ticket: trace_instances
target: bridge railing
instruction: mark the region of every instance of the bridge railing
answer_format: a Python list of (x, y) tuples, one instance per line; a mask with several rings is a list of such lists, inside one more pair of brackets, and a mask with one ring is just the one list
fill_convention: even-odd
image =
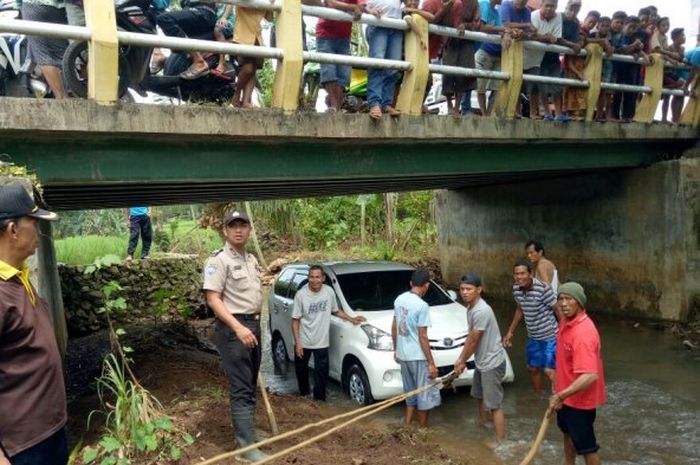
[[(586, 91), (586, 121), (592, 121), (598, 99), (602, 91), (637, 93), (643, 95), (636, 107), (635, 122), (651, 123), (661, 98), (666, 95), (689, 97), (681, 118), (681, 124), (700, 126), (700, 84), (690, 91), (663, 88), (663, 77), (666, 64), (662, 55), (654, 54), (650, 65), (624, 55), (604, 56), (602, 48), (596, 44), (589, 44), (579, 54), (588, 57), (583, 73), (585, 80), (523, 74), (524, 49), (535, 49), (569, 55), (575, 54), (571, 48), (537, 42), (514, 40), (502, 51), (500, 72), (429, 63), (428, 51), (419, 44), (428, 42), (428, 34), (480, 42), (501, 43), (501, 35), (469, 31), (460, 32), (454, 28), (430, 24), (418, 14), (411, 15), (418, 29), (412, 30), (403, 19), (378, 18), (364, 13), (358, 22), (405, 31), (404, 60), (392, 60), (304, 51), (302, 36), (302, 16), (306, 15), (341, 21), (354, 21), (352, 15), (335, 9), (301, 4), (301, 0), (285, 0), (281, 3), (272, 3), (268, 0), (219, 0), (228, 3), (256, 9), (273, 10), (277, 13), (276, 30), (278, 47), (255, 46), (119, 31), (116, 26), (114, 2), (110, 0), (90, 0), (85, 3), (87, 27), (71, 26), (20, 20), (0, 20), (0, 31), (89, 41), (88, 74), (101, 78), (88, 80), (88, 96), (101, 104), (113, 104), (117, 101), (119, 44), (219, 53), (277, 60), (272, 105), (287, 112), (296, 111), (299, 100), (304, 62), (330, 63), (404, 71), (404, 75), (397, 101), (397, 108), (406, 114), (417, 115), (422, 113), (425, 90), (430, 73), (494, 79), (500, 81), (493, 112), (498, 116), (509, 120), (516, 117), (523, 82), (534, 82), (581, 88)], [(639, 86), (602, 82), (602, 66), (605, 59), (619, 62), (636, 63), (646, 67), (643, 84)]]

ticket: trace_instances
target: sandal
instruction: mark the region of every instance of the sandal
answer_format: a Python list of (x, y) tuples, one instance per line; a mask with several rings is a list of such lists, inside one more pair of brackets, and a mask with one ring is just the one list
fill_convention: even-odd
[(369, 114), (370, 118), (374, 120), (378, 121), (381, 119), (382, 115), (381, 107), (379, 105), (375, 105), (370, 109)]
[(195, 80), (201, 77), (205, 76), (209, 74), (211, 70), (207, 67), (202, 69), (197, 69), (193, 63), (188, 69), (181, 73), (180, 73), (179, 77), (185, 80)]
[(387, 106), (383, 108), (383, 113), (385, 113), (392, 117), (397, 117), (401, 115), (401, 112), (397, 110), (391, 106)]
[(215, 77), (229, 82), (233, 80), (231, 76), (228, 75), (225, 71), (221, 71), (217, 68), (215, 68), (210, 70), (210, 74)]

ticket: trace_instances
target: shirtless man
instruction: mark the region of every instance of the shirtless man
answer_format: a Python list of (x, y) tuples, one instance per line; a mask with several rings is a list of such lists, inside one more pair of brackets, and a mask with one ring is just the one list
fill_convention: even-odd
[(547, 284), (552, 290), (555, 296), (556, 295), (559, 283), (558, 273), (554, 264), (545, 257), (545, 251), (541, 241), (531, 240), (526, 243), (525, 248), (528, 260), (533, 264), (534, 274), (535, 278)]

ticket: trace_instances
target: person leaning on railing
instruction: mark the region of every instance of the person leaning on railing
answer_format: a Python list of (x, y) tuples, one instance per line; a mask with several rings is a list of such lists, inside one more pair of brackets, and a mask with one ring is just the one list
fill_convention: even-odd
[[(318, 52), (345, 55), (351, 55), (352, 22), (336, 21), (323, 18), (319, 18), (316, 27), (316, 47)], [(321, 63), (320, 68), (320, 82), (328, 94), (329, 104), (328, 111), (339, 111), (343, 103), (345, 88), (350, 84), (351, 66), (339, 64)], [(351, 14), (354, 20), (358, 20), (365, 11), (364, 5), (358, 4), (358, 0), (325, 0), (325, 6)]]
[[(502, 0), (481, 0), (479, 3), (481, 24), (480, 31), (485, 33), (496, 34), (504, 34), (505, 30), (502, 25), (501, 17), (499, 11), (496, 7), (502, 3)], [(476, 69), (486, 71), (500, 71), (501, 51), (501, 44), (486, 43), (482, 43), (476, 53), (475, 57)], [(477, 78), (477, 97), (480, 110), (482, 115), (487, 116), (490, 112), (490, 105), (487, 105), (486, 92), (490, 90), (492, 102), (499, 85), (497, 80), (485, 78)]]
[[(644, 51), (644, 43), (639, 35), (637, 35), (640, 25), (639, 17), (634, 16), (628, 16), (625, 20), (621, 35), (613, 40), (612, 44), (615, 49), (615, 53), (630, 55), (640, 60), (645, 64), (649, 63), (648, 59)], [(637, 94), (633, 92), (616, 92), (613, 101), (613, 111), (612, 120), (616, 121), (631, 122), (636, 109)], [(620, 62), (616, 61), (613, 65), (616, 83), (627, 85), (639, 85), (641, 77), (640, 65), (633, 63)]]
[[(657, 20), (656, 25), (656, 29), (651, 39), (650, 47), (652, 53), (657, 53), (662, 55), (667, 65), (675, 66), (683, 64), (683, 55), (672, 49), (668, 39), (667, 34), (670, 29), (670, 20), (666, 17), (662, 17)], [(669, 106), (671, 106), (671, 120), (674, 124), (679, 122), (685, 97), (679, 96), (674, 96), (672, 100), (670, 96), (666, 95), (662, 97), (662, 123), (668, 122), (668, 114)], [(677, 73), (675, 69), (666, 68), (664, 73), (663, 82), (663, 87), (673, 89), (683, 89), (686, 84), (685, 80)]]
[[(247, 45), (266, 46), (263, 39), (261, 23), (262, 19), (272, 20), (272, 12), (239, 6), (236, 6), (236, 23), (234, 29), (233, 43)], [(263, 58), (253, 57), (245, 57), (241, 56), (237, 58), (239, 66), (235, 90), (232, 102), (233, 106), (246, 109), (253, 108), (252, 101), (252, 95), (256, 82), (256, 69), (261, 69), (264, 63)]]
[[(397, 76), (394, 70), (374, 68), (368, 68), (368, 84), (367, 97), (370, 110), (370, 117), (375, 120), (381, 119), (383, 113), (395, 117), (400, 115), (399, 111), (394, 108), (393, 103)], [(403, 31), (379, 26), (368, 26), (366, 32), (369, 48), (369, 58), (396, 60), (401, 60), (403, 51)], [(368, 0), (366, 4), (366, 11), (380, 18), (400, 19), (402, 15), (401, 0)]]

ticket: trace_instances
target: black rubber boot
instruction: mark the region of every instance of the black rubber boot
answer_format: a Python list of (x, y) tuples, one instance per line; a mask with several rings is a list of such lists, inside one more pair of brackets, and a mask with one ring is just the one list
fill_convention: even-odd
[[(254, 430), (254, 409), (250, 409), (242, 410), (237, 409), (232, 412), (232, 417), (235, 435), (236, 440), (240, 449), (257, 442)], [(237, 457), (241, 459), (252, 462), (257, 462), (267, 458), (266, 454), (256, 448), (242, 454)]]

